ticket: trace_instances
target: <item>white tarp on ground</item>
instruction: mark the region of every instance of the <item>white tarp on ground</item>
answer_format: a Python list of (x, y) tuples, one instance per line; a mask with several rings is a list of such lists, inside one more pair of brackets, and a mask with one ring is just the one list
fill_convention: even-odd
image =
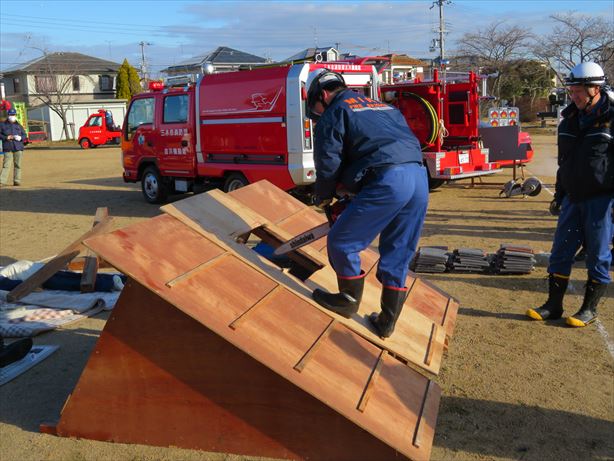
[[(22, 298), (17, 303), (8, 303), (6, 299), (8, 291), (0, 290), (0, 335), (5, 338), (16, 337), (30, 337), (59, 327), (113, 308), (120, 294), (120, 291), (83, 293), (74, 291), (44, 290), (31, 293)], [(43, 263), (36, 263), (29, 261), (19, 261), (0, 269), (0, 275), (13, 279), (24, 280), (42, 267)]]

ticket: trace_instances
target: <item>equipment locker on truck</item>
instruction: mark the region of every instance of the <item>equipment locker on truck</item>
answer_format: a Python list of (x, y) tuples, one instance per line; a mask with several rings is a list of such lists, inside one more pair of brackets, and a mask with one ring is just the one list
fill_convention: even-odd
[(371, 66), (325, 63), (303, 63), (294, 65), (284, 64), (234, 72), (204, 75), (196, 82), (175, 79), (172, 86), (152, 86), (150, 92), (140, 94), (132, 98), (124, 124), (122, 137), (123, 177), (126, 182), (141, 182), (144, 198), (151, 203), (162, 203), (169, 193), (191, 191), (196, 184), (211, 183), (230, 191), (264, 178), (286, 191), (308, 188), (315, 180), (312, 138), (312, 122), (306, 116), (306, 96), (305, 83), (310, 72), (325, 67), (343, 74), (349, 86), (374, 98), (378, 97), (378, 79), (375, 69)]

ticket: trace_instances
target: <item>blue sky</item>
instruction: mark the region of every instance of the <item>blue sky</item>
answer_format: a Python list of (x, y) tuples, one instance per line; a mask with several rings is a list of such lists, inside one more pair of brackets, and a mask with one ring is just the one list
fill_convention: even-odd
[[(276, 60), (285, 58), (307, 47), (339, 44), (339, 49), (362, 55), (371, 55), (392, 52), (405, 53), (417, 57), (435, 57), (437, 53), (430, 52), (429, 47), (439, 20), (437, 7), (430, 9), (433, 2), (420, 0), (399, 2), (335, 1), (318, 2), (302, 1), (189, 1), (173, 0), (119, 1), (0, 0), (0, 69), (5, 69), (41, 55), (41, 51), (75, 51), (118, 62), (126, 58), (137, 67), (141, 58), (139, 42), (151, 43), (144, 49), (150, 67), (153, 72), (224, 45)], [(445, 10), (446, 27), (449, 31), (446, 40), (446, 49), (453, 50), (457, 39), (465, 33), (484, 27), (496, 20), (504, 20), (506, 24), (527, 26), (538, 34), (546, 33), (553, 27), (549, 15), (582, 9), (582, 13), (592, 16), (601, 16), (614, 22), (614, 0), (513, 0), (454, 0)]]

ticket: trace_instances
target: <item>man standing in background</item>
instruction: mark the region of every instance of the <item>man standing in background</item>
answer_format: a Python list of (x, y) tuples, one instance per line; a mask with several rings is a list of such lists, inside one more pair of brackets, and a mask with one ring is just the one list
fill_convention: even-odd
[(0, 139), (2, 142), (4, 154), (2, 169), (0, 175), (0, 186), (4, 186), (9, 185), (8, 182), (11, 164), (14, 166), (13, 181), (13, 185), (17, 186), (21, 185), (21, 163), (23, 155), (24, 143), (27, 135), (24, 129), (17, 120), (17, 114), (16, 109), (12, 108), (8, 110), (8, 117), (6, 122), (0, 124)]

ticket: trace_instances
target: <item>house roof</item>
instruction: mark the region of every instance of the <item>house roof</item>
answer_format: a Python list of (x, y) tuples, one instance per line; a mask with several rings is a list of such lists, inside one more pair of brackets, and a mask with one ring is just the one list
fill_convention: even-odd
[(167, 72), (179, 70), (187, 70), (200, 67), (204, 63), (209, 62), (214, 65), (233, 64), (237, 65), (242, 64), (251, 64), (264, 63), (268, 62), (265, 58), (224, 46), (220, 46), (214, 50), (201, 55), (197, 55), (179, 63), (162, 70), (162, 72)]
[(428, 63), (418, 59), (409, 56), (405, 54), (390, 54), (384, 55), (391, 58), (392, 64), (403, 65), (424, 66), (428, 66)]
[(46, 72), (59, 73), (69, 71), (72, 73), (76, 71), (80, 73), (117, 72), (121, 64), (74, 52), (54, 52), (2, 71), (5, 75), (10, 73), (19, 72), (35, 73), (36, 72)]
[(285, 59), (284, 61), (295, 61), (305, 59), (310, 59), (315, 57), (319, 53), (325, 54), (331, 50), (338, 51), (333, 47), (318, 47), (316, 48), (307, 48), (294, 55), (290, 57)]

